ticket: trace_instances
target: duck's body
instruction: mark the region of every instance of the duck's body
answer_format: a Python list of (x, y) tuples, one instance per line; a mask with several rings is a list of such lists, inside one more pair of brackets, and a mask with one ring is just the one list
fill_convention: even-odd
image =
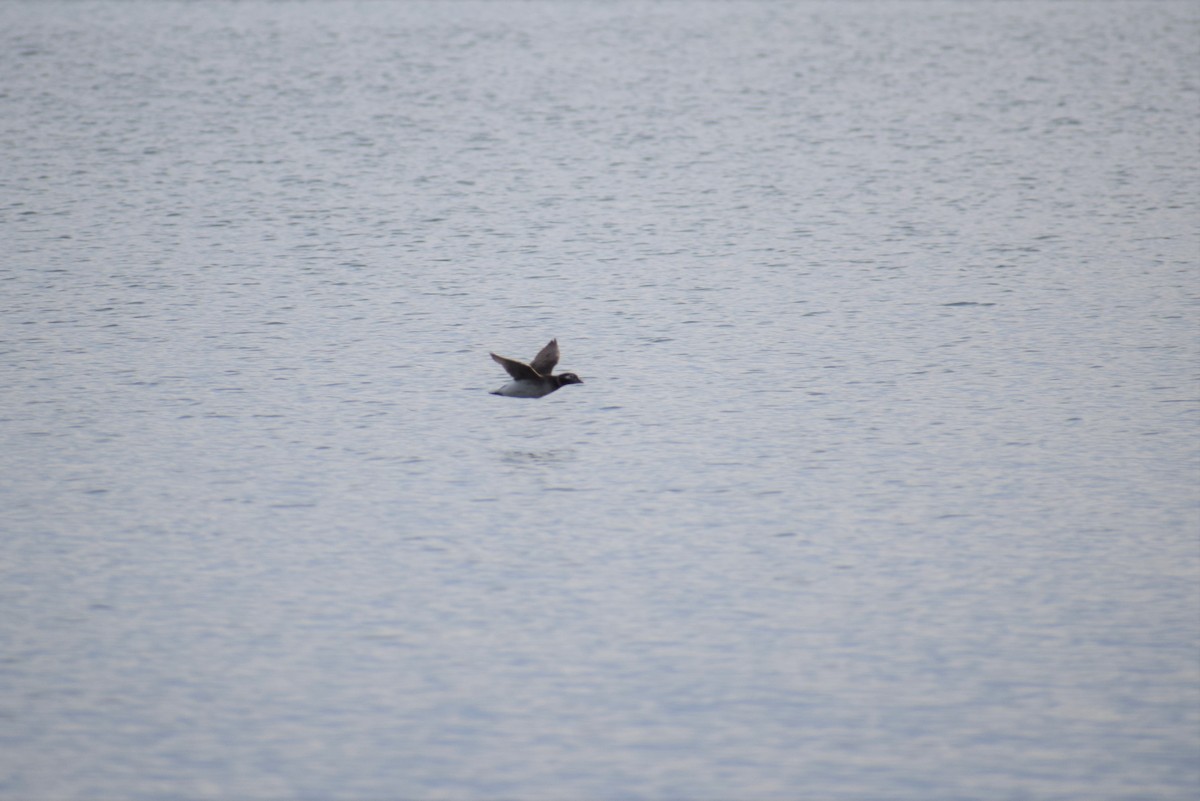
[(545, 346), (531, 362), (527, 364), (491, 353), (492, 359), (504, 367), (513, 380), (491, 393), (505, 397), (528, 398), (538, 398), (549, 394), (566, 385), (584, 383), (573, 373), (552, 374), (553, 367), (557, 364), (559, 357), (557, 341), (553, 340)]
[(574, 377), (572, 373), (565, 373), (557, 376), (549, 376), (536, 380), (513, 380), (491, 393), (496, 395), (519, 398), (535, 398), (542, 397), (555, 391), (562, 386), (569, 383), (583, 383), (579, 380), (567, 380)]

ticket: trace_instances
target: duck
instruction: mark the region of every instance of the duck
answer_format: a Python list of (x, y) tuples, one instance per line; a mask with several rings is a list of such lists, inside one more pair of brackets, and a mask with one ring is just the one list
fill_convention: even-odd
[(553, 339), (539, 351), (529, 364), (491, 353), (491, 358), (506, 370), (513, 380), (489, 394), (518, 398), (539, 398), (554, 392), (563, 386), (584, 383), (575, 373), (566, 372), (555, 375), (551, 372), (559, 360), (559, 351), (557, 339)]

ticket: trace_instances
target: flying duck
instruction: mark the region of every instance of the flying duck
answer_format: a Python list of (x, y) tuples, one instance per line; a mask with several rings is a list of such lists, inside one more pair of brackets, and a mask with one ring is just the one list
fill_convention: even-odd
[(491, 352), (491, 358), (503, 367), (514, 380), (490, 393), (506, 397), (535, 398), (547, 395), (568, 384), (582, 384), (581, 379), (573, 373), (567, 372), (552, 376), (552, 371), (559, 359), (559, 351), (556, 338), (547, 344), (529, 364), (503, 357)]

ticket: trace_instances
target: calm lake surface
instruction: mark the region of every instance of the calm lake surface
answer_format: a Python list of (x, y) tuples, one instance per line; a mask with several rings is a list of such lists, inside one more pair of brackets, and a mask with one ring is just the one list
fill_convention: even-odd
[[(1194, 2), (103, 2), (0, 4), (0, 799), (217, 799), (581, 800), (1194, 799), (1200, 780), (1200, 7)], [(553, 336), (583, 382), (535, 402), (490, 396), (507, 379), (488, 351), (528, 360)]]

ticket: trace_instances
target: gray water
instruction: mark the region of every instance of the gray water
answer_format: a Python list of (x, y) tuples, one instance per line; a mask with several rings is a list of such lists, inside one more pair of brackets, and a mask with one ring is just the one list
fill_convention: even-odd
[[(71, 799), (1191, 799), (1200, 787), (1200, 169), (1200, 6), (1189, 2), (453, 2), (104, 2), (2, 3), (0, 7), (0, 798), (24, 801)], [(553, 336), (584, 383), (532, 402), (488, 395), (507, 379), (488, 351), (528, 359)]]

